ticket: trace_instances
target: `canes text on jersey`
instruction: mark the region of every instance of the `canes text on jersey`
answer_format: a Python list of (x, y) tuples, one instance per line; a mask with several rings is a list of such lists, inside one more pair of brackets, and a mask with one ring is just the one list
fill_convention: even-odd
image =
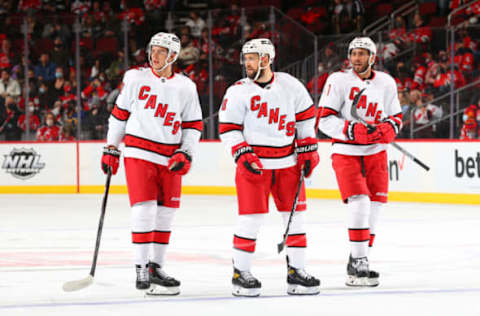
[(143, 86), (140, 88), (139, 97), (138, 95), (139, 100), (147, 100), (144, 109), (151, 109), (155, 110), (154, 116), (164, 118), (164, 126), (173, 126), (172, 134), (176, 134), (178, 131), (181, 125), (180, 121), (174, 121), (176, 113), (174, 112), (167, 112), (168, 108), (168, 104), (158, 103), (157, 105), (157, 95), (147, 93), (152, 89), (148, 86)]
[[(360, 98), (360, 99), (357, 105), (357, 109), (366, 109), (365, 115), (365, 119), (372, 121), (367, 118), (371, 117), (375, 119), (372, 120), (377, 124), (381, 120), (382, 110), (377, 110), (378, 104), (377, 102), (373, 103), (374, 102), (368, 103), (368, 108), (367, 105), (367, 95), (363, 94)], [(350, 100), (353, 100), (358, 92), (360, 91), (360, 88), (356, 87), (352, 87), (349, 96)]]
[(279, 110), (280, 112), (280, 107), (272, 108), (268, 108), (267, 102), (261, 102), (261, 97), (258, 95), (256, 95), (251, 98), (250, 106), (250, 110), (254, 112), (258, 110), (257, 118), (268, 117), (268, 124), (278, 124), (278, 130), (280, 131), (284, 129), (286, 130), (286, 136), (293, 136), (295, 133), (295, 121), (286, 122), (287, 115), (285, 114), (280, 115)]

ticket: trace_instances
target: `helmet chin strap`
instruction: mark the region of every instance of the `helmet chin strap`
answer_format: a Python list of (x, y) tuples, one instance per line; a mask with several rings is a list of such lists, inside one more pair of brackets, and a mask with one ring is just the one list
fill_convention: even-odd
[[(369, 58), (368, 67), (362, 72), (356, 74), (362, 75), (366, 74), (368, 71), (372, 69), (373, 62), (370, 62), (370, 59), (372, 59), (374, 55), (372, 53)], [(351, 61), (350, 62), (351, 64)]]
[(256, 74), (253, 80), (255, 81), (258, 80), (259, 77), (261, 73), (261, 69), (262, 70), (267, 68), (267, 66), (263, 67), (261, 65), (262, 58), (266, 55), (262, 53), (263, 54), (259, 54), (259, 56), (258, 69)]
[[(175, 61), (168, 62), (168, 58), (169, 59), (171, 55), (171, 51), (169, 48), (167, 56), (165, 60), (166, 60), (165, 65), (160, 69), (156, 71), (159, 73), (160, 73), (164, 70)], [(151, 56), (150, 58), (150, 66), (151, 64), (153, 69), (152, 61), (151, 60)]]

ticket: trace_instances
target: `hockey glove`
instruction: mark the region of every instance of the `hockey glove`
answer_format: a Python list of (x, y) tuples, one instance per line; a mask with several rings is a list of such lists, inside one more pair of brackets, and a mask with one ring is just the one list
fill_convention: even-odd
[(381, 136), (378, 130), (374, 127), (368, 127), (363, 124), (359, 122), (355, 122), (346, 120), (344, 127), (343, 132), (346, 136), (347, 140), (352, 141), (359, 144), (370, 144), (377, 143), (381, 141)]
[(179, 149), (174, 152), (174, 153), (168, 162), (168, 168), (170, 171), (179, 175), (185, 175), (189, 170), (191, 166), (191, 163), (192, 159), (190, 154), (183, 150)]
[(101, 164), (102, 171), (106, 174), (108, 170), (109, 168), (114, 176), (117, 173), (119, 165), (119, 158), (121, 153), (117, 148), (113, 147), (108, 147), (108, 146), (103, 148), (103, 153), (102, 157)]
[(247, 176), (252, 175), (258, 175), (262, 174), (261, 169), (263, 169), (263, 165), (262, 165), (260, 160), (257, 155), (253, 151), (253, 149), (245, 142), (244, 142), (232, 147), (232, 154), (235, 161), (240, 172)]
[(310, 137), (308, 138), (296, 140), (296, 148), (295, 150), (297, 154), (297, 168), (301, 171), (303, 167), (304, 171), (305, 177), (309, 177), (313, 171), (314, 168), (319, 164), (320, 158), (317, 150), (318, 148), (317, 139)]
[(393, 116), (389, 116), (388, 118), (384, 119), (381, 123), (377, 125), (377, 130), (379, 131), (381, 138), (381, 143), (389, 143), (393, 142), (401, 127), (401, 119)]

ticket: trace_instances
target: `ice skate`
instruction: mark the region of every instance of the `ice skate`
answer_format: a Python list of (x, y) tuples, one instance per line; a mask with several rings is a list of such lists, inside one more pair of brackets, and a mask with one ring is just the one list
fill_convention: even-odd
[(160, 265), (156, 263), (150, 262), (148, 265), (148, 271), (150, 283), (150, 287), (145, 294), (152, 295), (178, 295), (180, 292), (179, 285), (180, 287), (180, 282), (177, 280), (167, 275), (162, 269)]
[(150, 283), (148, 273), (148, 266), (146, 265), (135, 265), (137, 278), (136, 279), (136, 288), (139, 290), (146, 290), (150, 287)]
[(350, 254), (348, 265), (347, 263), (347, 278), (346, 285), (349, 286), (370, 287), (374, 287), (379, 285), (379, 273), (375, 271), (369, 270), (368, 257), (357, 258), (353, 258)]
[(310, 275), (303, 269), (298, 269), (288, 266), (287, 281), (288, 284), (287, 293), (291, 295), (315, 295), (320, 292), (319, 288), (320, 280)]
[(233, 287), (232, 294), (235, 296), (243, 296), (254, 297), (260, 295), (261, 284), (258, 279), (257, 279), (248, 271), (241, 271), (235, 268), (234, 269), (234, 273), (232, 279), (232, 283)]

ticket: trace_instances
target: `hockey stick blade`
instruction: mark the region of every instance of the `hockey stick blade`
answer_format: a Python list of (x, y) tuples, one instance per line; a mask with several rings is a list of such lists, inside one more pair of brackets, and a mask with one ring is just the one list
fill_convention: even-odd
[[(360, 117), (357, 112), (357, 105), (363, 92), (364, 92), (365, 88), (362, 88), (357, 94), (354, 99), (352, 103), (351, 110), (350, 112), (352, 117), (368, 127), (373, 127), (373, 126)], [(406, 156), (416, 163), (421, 167), (427, 171), (429, 171), (430, 167), (428, 166), (413, 155), (397, 143), (395, 142), (391, 142), (390, 144)]]
[(83, 279), (70, 281), (66, 282), (62, 287), (65, 292), (70, 292), (80, 290), (89, 286), (93, 283), (99, 250), (100, 246), (100, 242), (102, 233), (104, 219), (109, 191), (111, 176), (113, 175), (110, 168), (107, 173), (105, 188), (105, 191), (103, 197), (100, 217), (98, 225), (97, 232), (95, 247), (93, 258), (89, 275)]
[(301, 169), (301, 173), (297, 190), (292, 208), (284, 235), (283, 239), (281, 243), (277, 244), (277, 247), (278, 253), (281, 253), (285, 247), (287, 239), (291, 221), (297, 205), (299, 196), (302, 186), (302, 184), (304, 180), (304, 171), (305, 170)]
[(82, 279), (65, 282), (62, 287), (65, 292), (71, 292), (80, 290), (89, 286), (93, 283), (93, 276), (89, 275), (88, 276)]

